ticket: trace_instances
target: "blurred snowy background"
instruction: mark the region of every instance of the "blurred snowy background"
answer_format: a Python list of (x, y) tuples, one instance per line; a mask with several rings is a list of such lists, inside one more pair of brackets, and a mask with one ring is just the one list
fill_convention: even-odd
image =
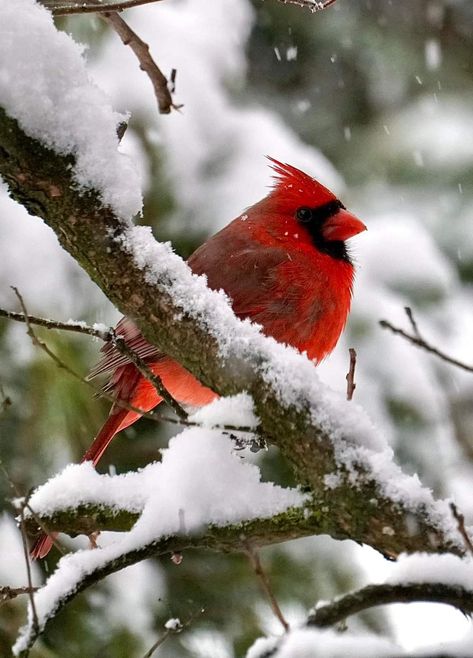
[[(116, 109), (130, 113), (130, 123), (121, 147), (139, 163), (146, 197), (143, 222), (151, 224), (158, 239), (170, 240), (185, 258), (203, 240), (265, 194), (271, 179), (264, 154), (297, 165), (337, 191), (344, 203), (367, 223), (369, 231), (352, 242), (358, 270), (353, 309), (346, 333), (332, 356), (318, 370), (329, 386), (344, 391), (349, 346), (358, 350), (356, 398), (388, 438), (405, 470), (418, 476), (440, 496), (452, 496), (471, 522), (473, 517), (473, 375), (439, 361), (379, 327), (380, 318), (410, 329), (403, 308), (412, 307), (423, 336), (448, 353), (473, 365), (473, 6), (469, 0), (358, 0), (340, 0), (329, 10), (315, 14), (271, 0), (168, 0), (123, 14), (147, 43), (164, 73), (177, 68), (176, 102), (185, 104), (182, 111), (159, 117), (151, 87), (132, 55), (97, 17), (86, 15), (57, 22), (86, 46), (91, 76), (109, 94)], [(184, 619), (206, 608), (184, 634), (170, 638), (160, 650), (162, 657), (232, 658), (242, 656), (258, 635), (279, 631), (246, 558), (198, 552), (186, 555), (182, 565), (150, 561), (113, 576), (64, 611), (32, 654), (36, 658), (67, 656), (138, 657), (153, 643), (169, 616)], [(23, 326), (0, 320), (0, 391), (13, 402), (0, 416), (0, 458), (12, 478), (24, 492), (82, 454), (107, 413), (107, 404), (92, 398), (88, 388), (73, 380), (32, 347)], [(11, 285), (19, 287), (31, 313), (58, 318), (114, 323), (119, 314), (59, 246), (52, 232), (9, 199), (0, 187), (0, 306), (17, 308)], [(316, 537), (265, 550), (261, 553), (280, 603), (289, 621), (300, 621), (318, 598), (328, 599), (355, 586), (374, 581), (389, 572), (389, 564), (370, 549)], [(350, 620), (350, 627), (388, 633), (407, 648), (461, 637), (468, 625), (461, 614), (437, 605), (418, 605), (367, 614)], [(174, 430), (142, 420), (113, 443), (101, 468), (123, 472), (153, 461)], [(26, 585), (20, 539), (12, 524), (9, 483), (1, 476), (0, 487), (4, 507), (0, 530), (0, 584)], [(49, 333), (42, 334), (64, 361), (84, 374), (96, 361), (99, 345), (90, 339)], [(0, 615), (0, 655), (6, 655), (24, 612), (20, 601), (3, 606)], [(265, 477), (292, 484), (289, 468), (272, 451), (260, 459)]]

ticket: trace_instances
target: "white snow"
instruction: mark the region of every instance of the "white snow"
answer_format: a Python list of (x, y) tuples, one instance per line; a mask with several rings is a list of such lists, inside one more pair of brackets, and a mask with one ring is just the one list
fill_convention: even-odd
[(273, 658), (314, 658), (318, 656), (325, 658), (370, 658), (385, 658), (400, 654), (400, 647), (389, 640), (366, 634), (340, 633), (336, 631), (301, 628), (293, 630), (279, 640), (274, 638), (257, 640), (247, 653), (245, 658), (259, 658), (277, 645), (278, 648)]
[(180, 619), (178, 618), (170, 618), (165, 622), (164, 627), (169, 630), (175, 631), (179, 629), (182, 625)]
[[(202, 526), (213, 524), (221, 526), (258, 518), (266, 518), (304, 504), (305, 496), (295, 489), (284, 489), (269, 482), (261, 482), (259, 468), (245, 462), (233, 452), (233, 442), (216, 430), (190, 428), (170, 440), (169, 448), (162, 451), (162, 461), (149, 465), (139, 472), (115, 476), (97, 474), (90, 464), (71, 465), (33, 494), (29, 502), (33, 510), (44, 512), (88, 502), (119, 505), (134, 512), (142, 510), (141, 516), (129, 533), (125, 533), (99, 550), (80, 551), (62, 558), (57, 569), (44, 586), (34, 597), (40, 626), (53, 614), (60, 600), (75, 589), (85, 574), (91, 573), (118, 556), (161, 538), (178, 534), (185, 535), (196, 533)], [(31, 611), (28, 625), (24, 627), (13, 650), (18, 654), (26, 644), (31, 630)]]
[(63, 155), (71, 154), (75, 156), (74, 178), (80, 188), (97, 190), (104, 204), (111, 207), (120, 218), (128, 220), (141, 210), (141, 192), (139, 179), (133, 163), (118, 151), (117, 125), (127, 117), (114, 112), (105, 94), (91, 82), (85, 67), (84, 49), (63, 32), (56, 31), (51, 14), (34, 0), (3, 0), (0, 4), (0, 105), (10, 116), (15, 118), (26, 133), (48, 147)]
[[(0, 583), (2, 586), (19, 587), (27, 587), (28, 583), (24, 551), (22, 541), (20, 530), (11, 516), (4, 512), (0, 517)], [(41, 578), (40, 571), (37, 565), (32, 564), (32, 582), (33, 586), (39, 586), (41, 582)]]
[(259, 421), (254, 412), (254, 404), (251, 396), (242, 393), (237, 395), (219, 398), (210, 404), (196, 410), (188, 419), (199, 424), (203, 427), (213, 427), (227, 425), (231, 425), (237, 427), (246, 427), (257, 428)]
[(409, 555), (401, 555), (398, 561), (393, 568), (386, 582), (394, 584), (411, 583), (441, 583), (454, 586), (460, 586), (473, 592), (473, 561), (471, 557), (463, 558), (450, 554), (435, 555), (423, 553), (416, 553)]
[(148, 227), (136, 227), (127, 230), (119, 241), (132, 254), (138, 266), (143, 269), (149, 282), (170, 294), (178, 307), (195, 319), (217, 340), (221, 356), (229, 363), (237, 363), (244, 359), (260, 372), (266, 382), (274, 391), (283, 405), (310, 410), (313, 422), (330, 434), (337, 461), (351, 472), (354, 483), (359, 475), (354, 465), (358, 462), (366, 465), (371, 476), (378, 482), (381, 492), (413, 511), (420, 505), (425, 506), (432, 519), (455, 537), (454, 526), (447, 502), (435, 502), (431, 491), (423, 487), (418, 478), (405, 475), (393, 460), (393, 453), (381, 433), (377, 431), (364, 411), (354, 402), (348, 402), (341, 396), (320, 383), (313, 365), (304, 355), (261, 334), (258, 326), (247, 321), (241, 322), (234, 317), (225, 294), (221, 291), (210, 291), (205, 284), (205, 278), (192, 274), (186, 264), (173, 253), (169, 244), (156, 243)]

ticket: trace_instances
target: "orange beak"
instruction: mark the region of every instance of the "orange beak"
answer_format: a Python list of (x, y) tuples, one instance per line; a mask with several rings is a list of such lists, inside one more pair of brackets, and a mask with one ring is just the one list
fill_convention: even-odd
[(344, 241), (364, 231), (368, 228), (356, 217), (345, 209), (342, 208), (335, 214), (328, 218), (322, 228), (322, 234), (325, 239), (331, 241)]

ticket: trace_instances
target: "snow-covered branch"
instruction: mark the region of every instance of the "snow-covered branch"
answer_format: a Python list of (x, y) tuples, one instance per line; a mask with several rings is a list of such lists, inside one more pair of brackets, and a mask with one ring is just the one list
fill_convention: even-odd
[[(149, 340), (177, 359), (206, 384), (224, 396), (246, 390), (253, 396), (262, 431), (294, 465), (301, 481), (310, 485), (324, 522), (324, 531), (338, 538), (350, 538), (370, 544), (382, 552), (393, 556), (404, 550), (461, 550), (447, 505), (436, 504), (429, 493), (413, 479), (403, 475), (392, 462), (392, 456), (360, 409), (325, 392), (318, 381), (313, 366), (306, 358), (263, 337), (256, 328), (235, 318), (223, 295), (206, 289), (204, 280), (193, 276), (185, 265), (167, 246), (156, 243), (145, 228), (132, 228), (117, 217), (110, 207), (104, 206), (96, 192), (80, 193), (74, 183), (70, 156), (59, 155), (24, 134), (15, 120), (0, 111), (0, 172), (8, 184), (12, 195), (33, 213), (40, 216), (55, 230), (63, 247), (72, 254), (121, 311), (132, 317)], [(415, 520), (417, 534), (406, 530), (406, 514)]]
[[(9, 72), (0, 93), (7, 111), (0, 110), (0, 172), (14, 198), (52, 227), (62, 245), (81, 265), (122, 312), (133, 318), (147, 339), (179, 361), (209, 387), (224, 396), (246, 391), (253, 397), (262, 432), (293, 463), (299, 481), (309, 486), (323, 522), (324, 531), (338, 538), (349, 538), (366, 543), (393, 557), (404, 550), (463, 550), (448, 504), (437, 503), (415, 478), (404, 476), (392, 460), (392, 453), (360, 408), (325, 390), (318, 380), (313, 365), (307, 358), (264, 337), (256, 326), (236, 319), (224, 294), (207, 289), (204, 278), (194, 276), (168, 245), (156, 242), (147, 227), (132, 227), (131, 216), (136, 210), (141, 192), (128, 161), (116, 151), (118, 144), (114, 128), (120, 117), (114, 114), (99, 91), (88, 81), (78, 48), (63, 34), (57, 33), (49, 16), (38, 9), (34, 20), (42, 23), (30, 81), (25, 73), (31, 54), (23, 61), (16, 44), (3, 40), (1, 47)], [(33, 20), (29, 0), (23, 0), (4, 10), (3, 22), (18, 23), (24, 33), (24, 21)], [(61, 67), (68, 67), (70, 75), (55, 76), (55, 68), (41, 64), (41, 58), (61, 62)], [(41, 86), (43, 93), (39, 98), (35, 86)], [(30, 38), (29, 52), (37, 47)], [(44, 50), (45, 41), (55, 56)]]
[[(29, 0), (16, 0), (0, 8), (0, 25), (8, 27), (0, 42), (0, 57), (7, 73), (0, 80), (0, 174), (8, 185), (11, 196), (50, 226), (61, 243), (119, 309), (134, 320), (147, 339), (182, 364), (208, 386), (224, 397), (246, 392), (251, 396), (261, 432), (293, 465), (298, 483), (306, 488), (306, 497), (292, 491), (293, 504), (268, 507), (265, 515), (253, 504), (261, 502), (260, 489), (241, 506), (233, 505), (235, 494), (252, 492), (244, 487), (229, 488), (225, 480), (219, 493), (207, 480), (209, 460), (218, 456), (225, 437), (214, 443), (200, 467), (190, 464), (191, 476), (172, 479), (198, 487), (199, 497), (190, 494), (179, 507), (180, 488), (165, 508), (138, 508), (139, 520), (119, 544), (63, 558), (57, 573), (35, 597), (41, 627), (67, 600), (104, 576), (148, 554), (182, 550), (191, 544), (226, 550), (239, 550), (249, 534), (256, 545), (315, 533), (366, 543), (391, 558), (403, 551), (464, 553), (463, 541), (447, 502), (436, 501), (415, 477), (405, 476), (393, 461), (392, 451), (359, 407), (326, 389), (318, 380), (313, 364), (304, 356), (263, 336), (257, 326), (237, 320), (224, 293), (209, 290), (203, 277), (196, 277), (168, 245), (156, 242), (147, 227), (133, 227), (132, 217), (140, 208), (140, 188), (132, 166), (117, 150), (116, 124), (123, 118), (115, 115), (98, 89), (89, 82), (78, 47), (65, 35), (56, 33), (50, 15)], [(74, 488), (71, 470), (61, 484), (68, 498), (62, 509), (97, 503), (97, 498), (85, 501)], [(208, 506), (197, 507), (192, 525), (189, 520), (191, 505), (200, 501), (203, 484), (210, 486), (207, 503), (221, 502), (224, 506), (217, 516), (218, 532)], [(27, 651), (36, 634), (31, 620), (17, 651)], [(40, 517), (51, 519), (51, 510), (33, 497), (30, 503)], [(167, 486), (161, 471), (153, 492), (161, 507), (165, 499), (156, 488)], [(68, 518), (62, 517), (63, 529), (76, 514), (74, 510)], [(34, 20), (33, 37), (24, 27)], [(67, 588), (61, 580), (62, 572), (69, 574)], [(83, 468), (80, 477), (80, 491), (92, 489), (83, 486)], [(181, 508), (185, 516), (185, 532), (181, 522)], [(19, 37), (27, 34), (27, 47)], [(302, 512), (292, 513), (297, 504)], [(204, 479), (196, 483), (195, 473)], [(89, 529), (98, 530), (100, 521)]]
[(447, 604), (457, 608), (466, 614), (471, 614), (473, 610), (473, 591), (459, 585), (448, 584), (438, 583), (409, 583), (395, 584), (387, 583), (371, 585), (342, 597), (333, 602), (317, 607), (310, 615), (307, 624), (309, 626), (325, 627), (335, 625), (350, 616), (372, 607), (388, 604), (400, 603), (425, 602), (433, 602)]

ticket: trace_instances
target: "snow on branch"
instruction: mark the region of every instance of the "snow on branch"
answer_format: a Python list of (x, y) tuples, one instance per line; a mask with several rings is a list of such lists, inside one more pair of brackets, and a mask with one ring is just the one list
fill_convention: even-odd
[(149, 340), (177, 359), (207, 385), (223, 395), (230, 395), (246, 390), (252, 395), (262, 431), (295, 466), (300, 481), (310, 485), (325, 521), (325, 531), (336, 537), (349, 537), (369, 544), (386, 554), (393, 556), (404, 550), (462, 550), (448, 504), (435, 502), (431, 494), (414, 478), (403, 475), (392, 459), (392, 453), (359, 407), (324, 389), (319, 382), (312, 364), (303, 356), (263, 336), (256, 326), (236, 319), (224, 295), (207, 289), (203, 278), (192, 275), (185, 263), (174, 254), (169, 245), (155, 243), (148, 228), (124, 226), (110, 208), (102, 205), (99, 194), (80, 194), (74, 184), (67, 157), (53, 152), (25, 135), (16, 121), (0, 112), (0, 172), (9, 186), (11, 195), (35, 214), (41, 216), (56, 232), (63, 247), (72, 254), (121, 311), (132, 317)]
[[(314, 531), (366, 543), (391, 558), (403, 551), (452, 552), (462, 554), (465, 548), (447, 502), (436, 501), (415, 477), (404, 475), (393, 461), (392, 451), (359, 407), (321, 386), (312, 363), (303, 355), (262, 335), (258, 326), (237, 320), (224, 293), (209, 290), (203, 277), (194, 276), (168, 244), (156, 243), (149, 228), (131, 226), (131, 216), (139, 207), (140, 191), (131, 164), (117, 152), (116, 117), (101, 93), (89, 83), (79, 49), (67, 35), (56, 32), (48, 12), (30, 0), (8, 0), (0, 5), (0, 56), (7, 72), (0, 82), (0, 170), (12, 197), (52, 227), (61, 243), (119, 309), (134, 320), (147, 339), (175, 359), (220, 395), (229, 396), (246, 391), (252, 398), (262, 434), (292, 463), (298, 482), (307, 488)], [(67, 557), (67, 566), (76, 564), (80, 577), (71, 580), (73, 589), (61, 588), (61, 604), (100, 578), (125, 565), (126, 559), (141, 559), (143, 547), (154, 553), (163, 551), (163, 528), (157, 529), (144, 509), (135, 527), (119, 545), (89, 552), (89, 569), (83, 572), (81, 555)], [(203, 538), (211, 532), (212, 516), (198, 517)], [(272, 534), (262, 523), (260, 534), (253, 537), (254, 542), (266, 543)], [(290, 537), (302, 536), (308, 530), (300, 518)], [(133, 538), (137, 526), (148, 528), (138, 547)], [(230, 532), (229, 544), (240, 547), (242, 540)], [(180, 530), (171, 524), (166, 532), (172, 537)], [(238, 521), (253, 519), (240, 513)], [(23, 637), (31, 639), (31, 625)]]
[[(343, 622), (350, 616), (379, 605), (420, 602), (433, 602), (451, 605), (466, 615), (471, 615), (473, 611), (473, 563), (471, 558), (461, 559), (453, 555), (437, 555), (415, 554), (410, 556), (404, 555), (395, 566), (387, 583), (371, 585), (339, 597), (331, 602), (318, 604), (310, 613), (304, 627), (296, 629), (279, 639), (259, 639), (248, 653), (247, 658), (298, 658), (318, 650), (321, 655), (352, 655), (394, 658), (408, 657), (412, 655), (373, 635), (360, 636), (349, 632), (340, 633), (327, 629)], [(465, 651), (471, 647), (470, 635), (465, 640), (442, 646), (442, 656), (455, 658), (466, 655)], [(428, 657), (441, 656), (424, 648), (419, 655)]]
[[(75, 110), (76, 124), (64, 115), (64, 107), (54, 103), (58, 96), (75, 96), (76, 84), (82, 92), (84, 73), (61, 76), (58, 84), (55, 69), (40, 68), (44, 81), (39, 90), (33, 82), (38, 76), (36, 59), (28, 77), (27, 62), (23, 62), (23, 75), (9, 78), (9, 101), (0, 113), (0, 172), (10, 188), (10, 194), (33, 213), (40, 216), (56, 233), (63, 247), (72, 254), (121, 311), (133, 318), (147, 339), (175, 358), (210, 387), (225, 396), (247, 390), (252, 395), (262, 431), (294, 465), (300, 482), (308, 484), (324, 518), (325, 531), (338, 538), (351, 538), (368, 544), (393, 557), (403, 550), (463, 550), (448, 504), (435, 502), (431, 494), (414, 478), (403, 475), (392, 459), (392, 452), (359, 407), (327, 390), (320, 384), (313, 365), (306, 357), (263, 336), (257, 326), (236, 319), (224, 293), (207, 290), (204, 278), (195, 276), (169, 245), (156, 242), (147, 227), (134, 227), (123, 221), (105, 200), (109, 191), (104, 181), (96, 181), (96, 189), (78, 190), (74, 165), (90, 148), (96, 137), (88, 124), (92, 110), (105, 121), (105, 111), (97, 100), (96, 110), (89, 109), (85, 118)], [(66, 35), (55, 36), (48, 13), (27, 0), (17, 0), (12, 4), (27, 7), (15, 41), (10, 38), (10, 49), (1, 38), (0, 47), (12, 61), (12, 53), (26, 48), (21, 39), (27, 39), (30, 52), (32, 39), (27, 26), (31, 20), (43, 35), (44, 60), (48, 46), (68, 54), (72, 43)], [(49, 111), (47, 132), (35, 125), (39, 91)], [(107, 181), (123, 175), (121, 159), (107, 153)], [(0, 10), (14, 32), (17, 13), (8, 11), (9, 1)], [(114, 114), (109, 112), (104, 132), (111, 132), (115, 124)], [(49, 134), (55, 129), (61, 137), (60, 143)], [(93, 185), (93, 175), (84, 174)], [(33, 89), (28, 90), (29, 76)]]

